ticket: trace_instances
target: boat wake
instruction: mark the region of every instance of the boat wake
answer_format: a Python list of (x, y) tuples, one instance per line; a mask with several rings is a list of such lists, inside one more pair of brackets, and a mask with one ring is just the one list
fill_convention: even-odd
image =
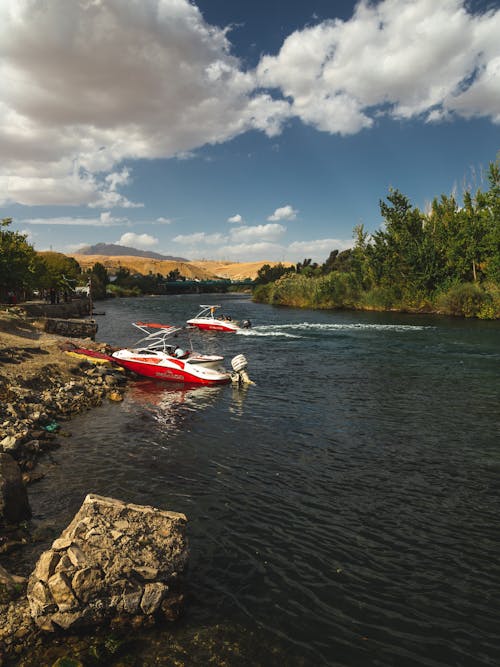
[(302, 323), (288, 323), (276, 325), (264, 325), (256, 326), (251, 329), (242, 329), (237, 332), (239, 335), (252, 336), (276, 336), (294, 338), (301, 338), (301, 333), (327, 332), (362, 331), (407, 332), (411, 333), (436, 328), (431, 326), (417, 325), (350, 323), (335, 324), (331, 323), (312, 323), (304, 322)]
[(254, 327), (251, 329), (241, 329), (236, 332), (239, 335), (257, 337), (268, 337), (272, 336), (276, 337), (295, 338), (301, 338), (302, 336), (295, 334), (289, 333), (283, 330), (286, 326), (277, 325), (273, 327), (270, 326)]

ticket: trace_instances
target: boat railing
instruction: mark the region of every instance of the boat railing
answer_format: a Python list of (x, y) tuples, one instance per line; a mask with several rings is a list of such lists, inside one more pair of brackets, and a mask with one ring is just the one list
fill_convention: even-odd
[(171, 343), (167, 343), (167, 339), (183, 329), (183, 327), (147, 322), (134, 322), (132, 325), (147, 335), (138, 340), (135, 346), (140, 346), (146, 349), (153, 350), (160, 350), (164, 352), (169, 352), (172, 347)]

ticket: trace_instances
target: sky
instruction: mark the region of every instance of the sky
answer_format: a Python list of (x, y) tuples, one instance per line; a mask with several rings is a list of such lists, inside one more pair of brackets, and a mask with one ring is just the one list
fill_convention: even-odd
[(24, 233), (36, 249), (72, 253), (101, 241), (192, 259), (239, 261), (325, 261), (332, 250), (352, 247), (354, 226), (362, 224), (369, 234), (381, 227), (379, 204), (395, 187), (424, 211), (435, 196), (455, 194), (459, 200), (466, 189), (487, 188), (484, 172), (500, 151), (500, 0), (390, 0), (353, 2), (344, 0), (105, 0), (0, 0), (0, 216), (13, 218), (11, 229)]

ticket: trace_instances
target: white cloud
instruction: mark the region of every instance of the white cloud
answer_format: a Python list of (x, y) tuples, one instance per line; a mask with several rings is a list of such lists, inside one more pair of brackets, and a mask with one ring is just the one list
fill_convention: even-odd
[(276, 223), (267, 224), (254, 226), (242, 226), (231, 230), (230, 235), (231, 241), (240, 242), (255, 240), (259, 240), (274, 241), (281, 237), (286, 231), (286, 227)]
[(51, 226), (55, 225), (72, 226), (85, 226), (100, 227), (121, 226), (128, 223), (127, 218), (119, 218), (111, 216), (109, 212), (102, 212), (99, 217), (95, 218), (75, 217), (68, 216), (45, 218), (32, 218), (22, 220), (23, 224), (36, 225), (46, 225)]
[(201, 246), (192, 246), (187, 254), (191, 257), (209, 257), (213, 259), (221, 259), (244, 262), (260, 261), (287, 262), (297, 263), (305, 258), (311, 258), (313, 262), (323, 263), (327, 258), (332, 250), (337, 249), (342, 250), (352, 246), (353, 240), (327, 239), (315, 240), (285, 244), (263, 241), (221, 244), (207, 253), (207, 249)]
[(239, 214), (235, 214), (227, 219), (227, 222), (232, 223), (241, 224), (243, 223), (243, 219), (241, 215)]
[[(8, 170), (9, 160), (0, 165), (0, 203), (16, 202), (25, 205), (87, 205), (91, 207), (110, 208), (117, 206), (126, 208), (141, 207), (143, 203), (133, 203), (114, 189), (117, 184), (112, 181), (108, 181), (78, 169), (70, 160), (62, 158), (58, 164), (52, 165), (48, 164), (43, 169), (43, 173), (51, 172), (50, 176), (40, 176), (41, 165), (32, 164), (28, 161), (22, 162), (18, 160), (11, 162), (12, 169)], [(0, 148), (2, 143), (0, 135)]]
[(238, 59), (231, 55), (231, 46), (225, 29), (206, 24), (198, 8), (187, 0), (164, 0), (73, 2), (65, 0), (3, 0), (0, 4), (1, 86), (0, 97), (0, 178), (8, 178), (8, 187), (0, 195), (1, 201), (16, 201), (26, 204), (84, 204), (105, 207), (135, 205), (117, 191), (129, 183), (128, 170), (117, 171), (115, 167), (130, 159), (180, 156), (184, 158), (201, 145), (220, 143), (251, 129), (261, 130), (271, 136), (277, 133), (288, 114), (289, 104), (256, 90), (253, 72), (244, 72)]
[(465, 0), (383, 0), (378, 3), (361, 0), (350, 20), (328, 20), (288, 35), (277, 55), (264, 55), (255, 71), (247, 71), (232, 53), (227, 28), (208, 25), (197, 7), (187, 0), (50, 0), (4, 0), (0, 1), (0, 203), (15, 202), (27, 205), (84, 205), (104, 208), (141, 206), (122, 193), (132, 180), (125, 161), (171, 157), (188, 158), (202, 145), (221, 143), (250, 130), (259, 130), (271, 137), (278, 134), (287, 120), (294, 116), (326, 133), (352, 134), (371, 127), (381, 113), (398, 119), (421, 118), (436, 121), (459, 115), (466, 118), (481, 116), (500, 122), (500, 8), (473, 14)]
[(184, 256), (194, 258), (199, 257), (210, 258), (216, 260), (228, 260), (245, 262), (258, 261), (285, 261), (295, 263), (309, 257), (315, 262), (323, 263), (333, 249), (342, 250), (352, 246), (352, 240), (326, 239), (287, 243), (279, 243), (278, 239), (285, 233), (286, 228), (278, 224), (270, 224), (251, 227), (245, 227), (232, 230), (228, 235), (216, 234), (208, 234), (204, 232), (176, 236), (172, 241), (178, 244), (178, 252)]
[(294, 33), (286, 39), (278, 55), (263, 57), (257, 68), (261, 86), (279, 88), (292, 102), (292, 113), (321, 130), (334, 133), (352, 134), (370, 126), (381, 111), (396, 118), (408, 118), (431, 113), (436, 120), (436, 107), (468, 117), (488, 116), (497, 123), (500, 118), (500, 9), (474, 15), (468, 12), (463, 0), (386, 0), (376, 3), (361, 0), (349, 21), (330, 20)]
[(340, 250), (344, 250), (353, 246), (352, 239), (348, 240), (334, 239), (327, 238), (309, 241), (299, 241), (293, 242), (288, 246), (287, 251), (288, 256), (295, 258), (289, 261), (300, 261), (305, 258), (310, 258), (314, 261), (320, 263), (324, 262), (332, 250), (336, 249)]
[(173, 220), (163, 217), (159, 217), (155, 220), (155, 224), (160, 224), (169, 225), (173, 223)]
[(291, 205), (286, 205), (276, 209), (273, 214), (266, 219), (270, 221), (287, 220), (295, 220), (297, 216), (298, 211), (294, 209)]
[(249, 243), (231, 244), (220, 246), (217, 250), (217, 256), (214, 256), (214, 259), (225, 259), (225, 260), (246, 262), (259, 261), (283, 261), (285, 249), (279, 244), (262, 241), (259, 242)]
[(119, 245), (137, 248), (142, 249), (149, 249), (158, 245), (159, 241), (158, 239), (147, 234), (137, 234), (132, 232), (128, 232), (123, 234), (120, 239), (115, 242)]
[(224, 242), (226, 237), (223, 235), (218, 233), (210, 234), (203, 232), (200, 232), (187, 235), (178, 235), (171, 240), (174, 242), (193, 246), (196, 245), (205, 245), (212, 246)]

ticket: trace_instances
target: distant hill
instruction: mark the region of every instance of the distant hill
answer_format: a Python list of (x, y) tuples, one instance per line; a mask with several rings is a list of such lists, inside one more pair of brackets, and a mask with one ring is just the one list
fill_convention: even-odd
[[(160, 260), (153, 258), (121, 255), (117, 256), (97, 255), (90, 255), (78, 253), (69, 255), (77, 261), (83, 270), (90, 269), (97, 262), (102, 264), (107, 270), (110, 275), (114, 275), (121, 268), (127, 268), (133, 272), (137, 272), (146, 275), (151, 272), (154, 274), (159, 273), (165, 276), (171, 271), (176, 269), (185, 277), (189, 279), (209, 280), (216, 278), (222, 278), (235, 280), (256, 279), (258, 270), (265, 264), (273, 266), (278, 262), (260, 261), (256, 262), (240, 263), (209, 261), (190, 261)], [(293, 265), (284, 261), (285, 267)]]
[(131, 256), (162, 260), (177, 261), (182, 262), (186, 262), (190, 261), (181, 257), (160, 254), (152, 251), (145, 251), (130, 247), (115, 244), (97, 243), (97, 244), (80, 249), (78, 254), (83, 255), (100, 255), (116, 257), (119, 256)]

